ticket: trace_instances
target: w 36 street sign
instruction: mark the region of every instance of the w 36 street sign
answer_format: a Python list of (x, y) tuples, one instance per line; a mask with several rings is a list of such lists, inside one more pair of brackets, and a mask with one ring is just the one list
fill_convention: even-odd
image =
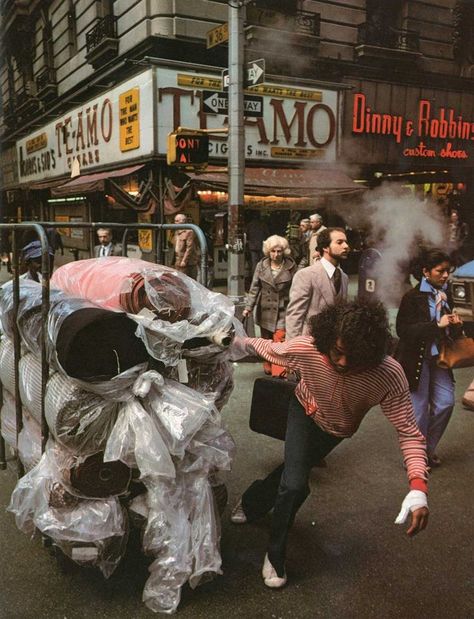
[[(210, 113), (226, 115), (228, 114), (228, 92), (223, 92), (203, 90), (202, 93), (202, 111), (205, 113)], [(254, 95), (244, 95), (244, 116), (249, 117), (263, 117), (263, 97)]]

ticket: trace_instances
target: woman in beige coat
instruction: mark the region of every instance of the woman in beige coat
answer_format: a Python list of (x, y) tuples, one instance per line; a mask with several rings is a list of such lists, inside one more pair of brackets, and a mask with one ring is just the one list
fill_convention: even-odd
[[(264, 258), (258, 262), (247, 297), (243, 317), (247, 317), (256, 307), (256, 314), (255, 321), (260, 327), (262, 338), (283, 341), (285, 336), (285, 316), (292, 279), (297, 269), (296, 263), (290, 256), (290, 251), (288, 241), (282, 237), (274, 235), (267, 238), (263, 244), (263, 250)], [(281, 375), (283, 369), (264, 362), (265, 373), (277, 376)]]

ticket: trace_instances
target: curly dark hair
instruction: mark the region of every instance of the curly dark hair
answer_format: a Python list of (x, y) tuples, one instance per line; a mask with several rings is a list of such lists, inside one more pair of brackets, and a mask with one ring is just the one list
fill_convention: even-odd
[(382, 303), (354, 301), (336, 304), (328, 307), (319, 314), (310, 319), (311, 334), (319, 351), (327, 355), (335, 345), (339, 337), (346, 348), (347, 363), (352, 367), (374, 367), (381, 362), (390, 349), (392, 341), (386, 311)]

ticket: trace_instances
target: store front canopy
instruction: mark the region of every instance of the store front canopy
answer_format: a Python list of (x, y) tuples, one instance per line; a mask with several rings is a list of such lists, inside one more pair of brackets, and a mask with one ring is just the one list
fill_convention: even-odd
[(61, 185), (51, 189), (51, 195), (54, 197), (63, 197), (93, 192), (104, 191), (107, 179), (125, 176), (136, 172), (144, 167), (143, 164), (106, 172), (102, 172), (83, 176), (79, 176)]
[[(311, 169), (263, 168), (245, 168), (245, 193), (253, 195), (293, 197), (321, 197), (341, 195), (359, 194), (365, 190), (365, 186), (356, 183), (344, 172), (339, 170)], [(215, 168), (208, 168), (205, 172), (188, 174), (200, 189), (220, 191), (227, 191), (228, 185), (228, 175), (227, 170), (222, 172)]]

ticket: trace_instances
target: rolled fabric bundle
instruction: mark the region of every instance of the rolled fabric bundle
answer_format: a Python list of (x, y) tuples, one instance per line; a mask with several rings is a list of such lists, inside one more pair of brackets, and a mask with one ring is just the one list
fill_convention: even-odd
[(42, 385), (41, 366), (40, 362), (33, 353), (28, 353), (21, 357), (19, 364), (19, 387), (21, 400), (24, 407), (26, 407), (38, 424), (41, 424), (41, 389)]
[(84, 390), (72, 381), (56, 372), (48, 381), (45, 398), (46, 419), (50, 430), (56, 440), (70, 450), (78, 454), (90, 454), (104, 449), (109, 434), (116, 420), (119, 408), (119, 403), (103, 399), (98, 395)]
[(187, 318), (191, 309), (191, 295), (187, 282), (187, 277), (165, 266), (139, 260), (122, 257), (109, 257), (71, 262), (54, 271), (52, 285), (72, 295), (88, 299), (105, 308), (117, 311), (121, 310), (137, 314), (144, 308), (153, 311), (158, 318), (172, 322)]
[[(188, 317), (191, 308), (190, 293), (184, 282), (177, 273), (164, 271), (157, 276), (146, 280), (143, 274), (137, 272), (130, 274), (131, 291), (120, 293), (120, 306), (126, 311), (133, 314), (137, 314), (145, 308), (155, 313), (158, 318), (173, 323)], [(147, 289), (153, 292), (148, 294)]]
[(68, 489), (72, 489), (73, 493), (83, 497), (98, 499), (121, 495), (127, 492), (131, 477), (132, 470), (120, 461), (103, 462), (103, 451), (86, 457), (80, 457), (62, 450), (55, 449), (56, 462), (63, 482)]
[(62, 320), (55, 340), (57, 360), (62, 369), (68, 376), (86, 381), (106, 381), (132, 367), (148, 360), (148, 354), (142, 341), (135, 335), (136, 324), (123, 313), (119, 313), (95, 307), (86, 307), (72, 312)]
[(14, 357), (14, 347), (13, 342), (10, 338), (3, 336), (0, 341), (0, 380), (4, 388), (8, 390), (11, 394), (15, 394), (15, 380)]
[(16, 448), (17, 439), (16, 424), (16, 419), (15, 398), (11, 393), (4, 388), (3, 391), (3, 401), (0, 413), (1, 423), (1, 434), (7, 444), (15, 448)]
[[(22, 416), (23, 426), (18, 439), (18, 449), (20, 459), (28, 471), (37, 464), (41, 456), (41, 426), (33, 417), (27, 409), (22, 407)], [(7, 444), (14, 448), (17, 448), (17, 431), (15, 399), (13, 395), (4, 389), (3, 392), (3, 403), (0, 414), (1, 420), (1, 433)]]

